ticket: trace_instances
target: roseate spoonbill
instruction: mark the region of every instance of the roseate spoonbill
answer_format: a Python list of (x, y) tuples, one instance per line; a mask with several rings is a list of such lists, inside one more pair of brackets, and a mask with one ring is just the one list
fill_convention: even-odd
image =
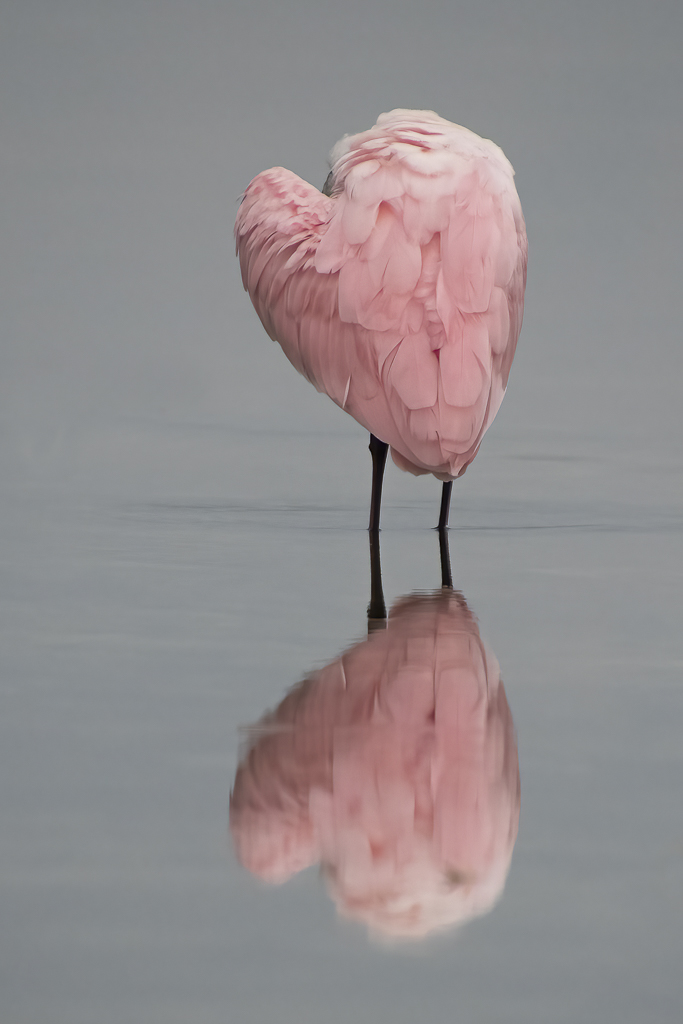
[(481, 641), (476, 621), (461, 594), (445, 587), (435, 593), (401, 597), (390, 611), (386, 629), (374, 632), (299, 684), (251, 732), (250, 741), (238, 767), (230, 801), (230, 828), (238, 858), (249, 871), (268, 882), (280, 883), (319, 860), (340, 913), (363, 920), (373, 932), (416, 938), (464, 922), (491, 909), (503, 890), (516, 838), (520, 807), (520, 784), (514, 727), (496, 659)]
[(235, 234), (244, 285), (265, 328), (299, 372), (368, 430), (374, 469), (369, 530), (378, 530), (384, 464), (389, 445), (395, 464), (414, 475), (432, 473), (443, 482), (439, 530), (447, 527), (452, 481), (466, 471), (502, 401), (522, 321), (527, 253), (525, 225), (510, 163), (496, 145), (430, 111), (395, 110), (381, 115), (372, 129), (343, 139), (331, 150), (331, 171), (322, 192), (280, 166), (260, 173), (247, 187), (236, 218)]

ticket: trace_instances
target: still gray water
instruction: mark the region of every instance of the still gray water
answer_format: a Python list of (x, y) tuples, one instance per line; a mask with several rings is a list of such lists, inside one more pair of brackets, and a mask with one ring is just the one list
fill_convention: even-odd
[[(683, 534), (680, 512), (656, 496), (657, 478), (649, 477), (649, 503), (601, 502), (575, 485), (580, 471), (600, 477), (605, 464), (540, 457), (514, 460), (516, 487), (508, 481), (504, 452), (493, 442), (456, 493), (450, 537), (455, 584), (478, 619), (481, 634), (498, 659), (517, 733), (522, 799), (519, 833), (504, 894), (490, 914), (421, 944), (379, 945), (361, 924), (339, 917), (315, 866), (279, 887), (257, 882), (238, 863), (228, 838), (227, 807), (244, 727), (281, 701), (290, 687), (364, 635), (369, 586), (365, 493), (370, 461), (360, 429), (339, 438), (299, 436), (272, 441), (295, 475), (300, 457), (325, 463), (332, 449), (352, 482), (347, 497), (326, 505), (312, 489), (298, 503), (207, 501), (47, 501), (45, 495), (15, 495), (2, 536), (5, 551), (3, 765), (3, 993), (8, 1021), (247, 1021), (440, 1020), (445, 1016), (504, 1021), (676, 1020), (680, 1007), (682, 812), (680, 581)], [(390, 474), (382, 544), (386, 600), (439, 586), (435, 481), (420, 481), (420, 498), (392, 501), (397, 473)], [(505, 498), (485, 493), (484, 478), (498, 483)]]
[[(678, 4), (592, 3), (364, 4), (326, 10), (312, 4), (137, 3), (26, 0), (3, 13), (4, 193), (1, 467), (0, 1018), (4, 1024), (162, 1024), (466, 1021), (530, 1024), (678, 1024), (683, 1010), (683, 639), (683, 453), (681, 449), (680, 182), (682, 14)], [(314, 679), (367, 638), (369, 457), (366, 434), (297, 375), (265, 336), (241, 288), (230, 236), (236, 199), (254, 173), (279, 163), (322, 186), (330, 145), (396, 105), (430, 108), (500, 142), (515, 167), (531, 241), (527, 311), (507, 397), (471, 468), (454, 486), (450, 538), (453, 583), (477, 623), (465, 628), (497, 661), (516, 741), (521, 797), (517, 836), (495, 905), (421, 940), (387, 941), (345, 907), (329, 868), (314, 862), (280, 884), (268, 884), (240, 864), (229, 829), (230, 794), (255, 725), (306, 678)], [(387, 467), (380, 548), (387, 608), (439, 588), (438, 483)], [(516, 829), (512, 765), (502, 803)], [(360, 737), (358, 761), (375, 748)], [(453, 885), (467, 878), (446, 864)]]

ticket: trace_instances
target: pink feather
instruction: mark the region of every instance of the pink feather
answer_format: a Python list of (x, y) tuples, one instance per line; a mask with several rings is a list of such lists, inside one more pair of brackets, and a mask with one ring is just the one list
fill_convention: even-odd
[(387, 630), (377, 631), (304, 680), (256, 726), (237, 772), (230, 802), (230, 827), (238, 858), (254, 874), (275, 884), (321, 860), (339, 909), (386, 934), (420, 937), (488, 911), (503, 890), (516, 838), (520, 803), (518, 760), (513, 724), (497, 662), (480, 638), (476, 622), (460, 594), (443, 590), (433, 595), (414, 595), (399, 600), (391, 610)]
[(286, 169), (276, 167), (257, 176), (248, 186), (237, 216), (235, 232), (244, 285), (269, 335), (278, 342), (297, 370), (391, 448), (394, 460), (401, 468), (417, 474), (430, 472), (446, 481), (462, 474), (473, 458), (502, 401), (522, 321), (527, 252), (524, 221), (509, 162), (497, 146), (429, 111), (396, 110), (380, 116), (374, 128), (338, 142), (332, 153), (332, 197), (327, 197)]

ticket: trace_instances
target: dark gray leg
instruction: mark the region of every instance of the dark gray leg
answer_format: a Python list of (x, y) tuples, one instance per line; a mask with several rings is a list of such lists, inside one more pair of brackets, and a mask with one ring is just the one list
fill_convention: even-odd
[(446, 529), (439, 529), (438, 533), (439, 537), (439, 543), (441, 567), (441, 584), (443, 589), (453, 589), (449, 549), (448, 534)]
[(439, 520), (437, 529), (441, 532), (447, 530), (448, 526), (452, 486), (452, 481), (448, 481), (443, 483), (441, 504)]
[(371, 596), (367, 611), (368, 617), (368, 632), (370, 633), (386, 627), (386, 609), (383, 591), (381, 571), (379, 534), (371, 531), (369, 534), (370, 556), (371, 590)]
[(371, 434), (369, 447), (372, 457), (373, 465), (372, 488), (369, 530), (371, 534), (377, 534), (379, 530), (380, 512), (382, 487), (384, 470), (389, 446)]

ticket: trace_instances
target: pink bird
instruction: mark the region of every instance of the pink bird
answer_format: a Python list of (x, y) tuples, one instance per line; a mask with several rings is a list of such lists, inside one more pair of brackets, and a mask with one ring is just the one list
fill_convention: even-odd
[(447, 528), (452, 481), (466, 471), (502, 401), (522, 322), (527, 256), (525, 224), (509, 161), (495, 144), (429, 111), (394, 110), (381, 115), (373, 129), (341, 139), (331, 151), (331, 170), (322, 193), (290, 171), (277, 167), (260, 173), (248, 186), (237, 214), (235, 232), (244, 285), (265, 328), (299, 372), (368, 430), (374, 469), (369, 530), (378, 531), (383, 473), (388, 447), (397, 466), (416, 475), (431, 473), (443, 482), (439, 530)]
[(320, 861), (339, 911), (365, 922), (374, 932), (415, 938), (464, 922), (491, 909), (503, 891), (516, 839), (520, 807), (520, 784), (514, 728), (497, 661), (482, 642), (475, 619), (461, 595), (445, 588), (434, 594), (413, 595), (396, 601), (384, 630), (374, 632), (299, 684), (253, 730), (250, 744), (239, 765), (230, 802), (230, 827), (237, 854), (244, 867), (264, 880), (277, 883)]

